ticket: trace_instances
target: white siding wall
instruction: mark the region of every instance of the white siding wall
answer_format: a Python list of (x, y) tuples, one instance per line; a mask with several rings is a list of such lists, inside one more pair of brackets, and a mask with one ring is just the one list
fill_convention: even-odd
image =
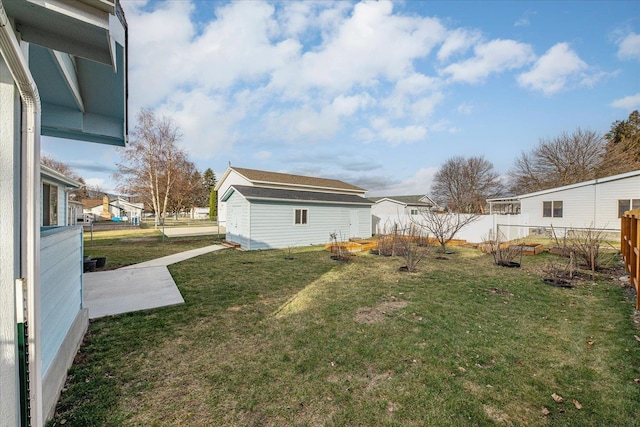
[(605, 228), (620, 229), (620, 220), (618, 217), (618, 200), (623, 199), (640, 199), (640, 176), (635, 176), (624, 179), (608, 182), (598, 185), (596, 192), (597, 208), (594, 223), (598, 224), (598, 228)]
[[(615, 229), (620, 229), (620, 221), (618, 217), (618, 199), (640, 199), (640, 175), (628, 178), (575, 188), (568, 189), (522, 199), (521, 203), (522, 213), (529, 213), (531, 225), (581, 228), (588, 227)], [(543, 201), (563, 201), (563, 218), (543, 218)]]
[(229, 188), (234, 185), (252, 186), (252, 183), (241, 176), (235, 171), (231, 170), (220, 186), (217, 193), (218, 203), (218, 226), (225, 226), (227, 219), (227, 207), (226, 209), (227, 202), (224, 202), (221, 200)]
[(50, 365), (57, 353), (75, 319), (82, 307), (82, 227), (66, 227), (46, 230), (41, 233), (41, 296), (42, 348), (42, 371), (44, 377)]

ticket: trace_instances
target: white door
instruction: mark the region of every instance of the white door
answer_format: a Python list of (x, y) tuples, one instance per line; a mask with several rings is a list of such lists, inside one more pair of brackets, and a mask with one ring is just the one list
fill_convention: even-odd
[(353, 209), (351, 210), (350, 211), (350, 218), (349, 237), (359, 237), (359, 221), (358, 210)]

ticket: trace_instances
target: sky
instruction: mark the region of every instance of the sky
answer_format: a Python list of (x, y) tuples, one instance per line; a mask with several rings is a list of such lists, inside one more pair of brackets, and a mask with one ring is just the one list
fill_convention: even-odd
[[(428, 194), (437, 168), (453, 156), (483, 156), (505, 177), (517, 156), (536, 147), (540, 142), (580, 128), (606, 133), (614, 121), (627, 119), (632, 110), (640, 109), (640, 1), (512, 1), (402, 1), (398, 2), (294, 1), (145, 1), (121, 0), (128, 24), (129, 46), (129, 124), (132, 131), (141, 107), (171, 119), (181, 131), (180, 145), (201, 172), (210, 167), (219, 179), (229, 164), (239, 167), (339, 179), (369, 190), (367, 196)], [(112, 177), (120, 160), (118, 150), (110, 146), (42, 137), (42, 152), (71, 166), (87, 183), (115, 193), (117, 184)]]

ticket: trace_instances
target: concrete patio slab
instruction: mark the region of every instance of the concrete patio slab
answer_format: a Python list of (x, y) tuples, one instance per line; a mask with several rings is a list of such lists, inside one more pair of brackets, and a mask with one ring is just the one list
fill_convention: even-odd
[(102, 272), (84, 273), (83, 278), (83, 307), (89, 309), (89, 318), (93, 319), (106, 316), (141, 310), (180, 304), (185, 302), (166, 266), (156, 266), (147, 268), (127, 269), (121, 269)]

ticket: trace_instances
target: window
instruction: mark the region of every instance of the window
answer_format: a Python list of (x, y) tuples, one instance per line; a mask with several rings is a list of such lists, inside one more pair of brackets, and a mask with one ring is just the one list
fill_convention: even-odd
[(295, 209), (295, 217), (294, 224), (297, 225), (306, 225), (308, 222), (308, 209)]
[(626, 211), (636, 209), (640, 209), (640, 199), (620, 199), (622, 200), (618, 200), (618, 218), (622, 217)]
[(563, 217), (563, 201), (543, 201), (543, 217), (550, 217), (559, 218)]
[(42, 200), (42, 211), (43, 219), (42, 226), (53, 226), (58, 225), (58, 187), (50, 184), (43, 183)]
[(413, 216), (418, 215), (418, 209), (411, 209), (410, 214)]

